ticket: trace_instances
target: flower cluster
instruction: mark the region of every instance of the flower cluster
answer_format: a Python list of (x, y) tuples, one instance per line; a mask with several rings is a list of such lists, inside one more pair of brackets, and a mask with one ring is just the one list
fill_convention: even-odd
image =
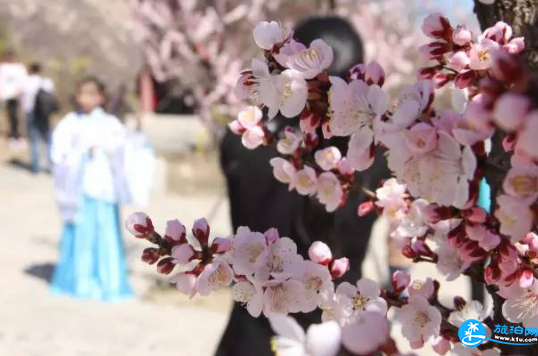
[(474, 84), (478, 78), (488, 77), (488, 70), (493, 69), (497, 62), (495, 59), (504, 53), (517, 54), (524, 50), (525, 44), (523, 37), (512, 38), (512, 28), (504, 22), (499, 22), (486, 30), (475, 40), (470, 30), (465, 25), (460, 25), (454, 28), (450, 25), (449, 20), (439, 13), (428, 15), (422, 25), (423, 32), (434, 41), (421, 47), (420, 52), (428, 59), (435, 60), (437, 65), (420, 69), (418, 77), (432, 79), (439, 88), (452, 80), (459, 89), (468, 88)]
[(234, 275), (230, 267), (225, 261), (224, 256), (232, 248), (230, 239), (218, 237), (209, 242), (210, 228), (206, 220), (202, 219), (195, 221), (192, 230), (194, 239), (192, 244), (187, 239), (185, 226), (177, 220), (168, 221), (164, 238), (155, 231), (151, 220), (145, 213), (135, 213), (127, 219), (125, 225), (128, 231), (138, 238), (144, 238), (158, 246), (145, 249), (142, 254), (142, 260), (150, 265), (157, 263), (157, 271), (168, 276), (178, 265), (184, 270), (174, 276), (170, 280), (183, 293), (192, 297), (197, 294), (204, 296), (209, 295), (211, 291), (230, 285)]
[[(197, 294), (204, 296), (224, 287), (232, 285), (234, 300), (244, 305), (253, 318), (263, 314), (269, 318), (277, 335), (273, 341), (273, 347), (284, 355), (302, 350), (300, 354), (317, 355), (336, 355), (341, 345), (355, 354), (366, 355), (379, 350), (395, 355), (397, 350), (389, 335), (390, 327), (387, 318), (388, 307), (396, 307), (396, 319), (402, 326), (402, 333), (415, 349), (429, 343), (441, 354), (450, 348), (450, 340), (455, 339), (454, 330), (467, 318), (473, 317), (483, 321), (491, 314), (477, 302), (466, 303), (461, 298), (457, 300), (456, 309), (438, 308), (439, 283), (431, 279), (411, 281), (411, 277), (405, 272), (396, 272), (392, 279), (392, 291), (384, 290), (373, 280), (363, 278), (354, 283), (343, 282), (335, 286), (334, 280), (343, 276), (350, 266), (346, 258), (334, 259), (331, 250), (324, 242), (316, 241), (309, 247), (307, 260), (298, 254), (296, 244), (288, 237), (280, 237), (276, 229), (270, 229), (264, 233), (250, 231), (247, 227), (240, 227), (234, 236), (210, 239), (210, 229), (205, 219), (196, 220), (192, 229), (192, 238), (187, 237), (185, 227), (177, 220), (168, 221), (164, 237), (160, 236), (154, 229), (151, 219), (143, 213), (135, 213), (126, 220), (126, 227), (135, 237), (146, 239), (158, 247), (145, 249), (141, 258), (150, 264), (157, 263), (159, 272), (169, 274), (177, 267), (184, 269), (169, 279), (181, 292), (192, 297)], [(318, 308), (322, 310), (322, 324), (311, 326), (306, 334), (288, 314), (313, 311)], [(314, 335), (325, 335), (318, 341), (313, 340)], [(196, 242), (196, 247), (188, 241)]]
[(247, 227), (240, 227), (234, 236), (226, 238), (217, 237), (210, 240), (210, 228), (205, 219), (200, 219), (195, 222), (192, 229), (192, 244), (187, 237), (185, 227), (177, 220), (168, 221), (164, 238), (155, 231), (151, 220), (145, 213), (135, 213), (126, 220), (126, 227), (135, 237), (144, 238), (158, 246), (143, 250), (142, 260), (150, 264), (156, 263), (159, 273), (170, 274), (177, 266), (183, 270), (170, 278), (170, 282), (175, 284), (181, 292), (192, 297), (197, 294), (204, 296), (233, 283), (234, 299), (246, 305), (249, 312), (257, 318), (262, 312), (266, 315), (309, 312), (320, 306), (324, 300), (323, 296), (333, 290), (333, 279), (342, 277), (350, 267), (347, 258), (334, 259), (328, 245), (319, 241), (312, 244), (309, 250), (309, 259), (305, 259), (297, 253), (297, 245), (289, 237), (280, 237), (276, 229), (270, 229), (264, 233), (250, 231)]
[[(402, 254), (416, 262), (434, 263), (445, 280), (453, 280), (464, 274), (487, 286), (489, 293), (496, 293), (497, 308), (505, 319), (529, 328), (538, 326), (538, 235), (534, 233), (538, 198), (538, 118), (537, 81), (529, 77), (516, 55), (526, 47), (522, 38), (513, 38), (511, 27), (501, 21), (475, 38), (464, 25), (454, 27), (440, 13), (426, 17), (421, 30), (434, 41), (419, 50), (435, 64), (419, 71), (417, 84), (403, 88), (397, 99), (391, 102), (383, 90), (386, 75), (377, 62), (353, 66), (345, 79), (326, 74), (335, 54), (323, 40), (315, 40), (308, 46), (297, 41), (276, 22), (261, 22), (254, 30), (254, 39), (265, 55), (252, 60), (250, 69), (242, 73), (235, 91), (238, 97), (252, 101), (229, 126), (234, 133), (241, 135), (244, 146), (252, 150), (261, 145), (274, 145), (281, 156), (270, 160), (276, 178), (303, 196), (315, 196), (331, 213), (344, 203), (351, 190), (360, 190), (371, 198), (357, 207), (360, 216), (376, 211), (391, 221), (391, 235), (401, 246)], [(203, 219), (196, 223), (193, 232), (197, 246), (188, 243), (181, 223), (171, 221), (164, 239), (156, 234), (148, 217), (139, 213), (128, 220), (129, 231), (158, 245), (143, 254), (144, 261), (157, 264), (160, 271), (169, 274), (176, 264), (188, 269), (171, 279), (188, 295), (205, 294), (233, 283), (234, 300), (244, 304), (252, 316), (268, 316), (277, 335), (272, 345), (283, 355), (336, 355), (341, 345), (354, 354), (367, 355), (380, 350), (388, 355), (399, 355), (389, 335), (388, 308), (396, 308), (395, 319), (412, 349), (431, 345), (437, 354), (469, 355), (467, 348), (458, 342), (458, 326), (471, 317), (492, 328), (492, 311), (477, 302), (455, 298), (453, 309), (439, 303), (440, 282), (431, 279), (415, 280), (402, 271), (392, 275), (392, 290), (382, 290), (377, 283), (364, 277), (354, 283), (334, 283), (348, 268), (348, 259), (334, 259), (328, 246), (318, 241), (310, 247), (308, 259), (298, 254), (295, 242), (272, 229), (260, 234), (241, 226), (233, 237), (209, 241), (209, 228)], [(375, 146), (386, 147), (388, 167), (395, 173), (373, 193), (359, 185), (355, 175), (373, 165)], [(450, 83), (465, 91), (465, 103), (460, 110), (434, 110), (436, 89)], [(311, 311), (321, 308), (323, 323), (311, 326), (306, 333), (286, 314)], [(279, 113), (286, 118), (299, 117), (300, 125), (273, 134), (265, 125)], [(493, 185), (495, 199), (492, 212), (479, 205), (479, 183), (485, 178)], [(345, 153), (325, 141), (335, 135), (349, 138)], [(500, 351), (486, 344), (475, 355), (500, 356)], [(486, 142), (491, 139), (494, 147), (488, 154)]]
[[(534, 224), (533, 207), (538, 197), (537, 170), (535, 164), (538, 154), (534, 141), (536, 115), (524, 78), (524, 70), (514, 55), (524, 50), (523, 38), (512, 38), (512, 27), (500, 21), (476, 38), (464, 25), (452, 27), (448, 19), (439, 14), (432, 14), (423, 21), (422, 30), (433, 42), (421, 47), (420, 52), (437, 64), (419, 70), (417, 84), (404, 88), (392, 105), (382, 89), (385, 79), (385, 72), (376, 62), (355, 65), (349, 72), (348, 78), (329, 77), (324, 70), (330, 63), (332, 52), (319, 40), (308, 48), (295, 40), (275, 23), (262, 23), (254, 33), (256, 42), (265, 52), (264, 60), (253, 60), (253, 69), (246, 72), (238, 82), (237, 92), (243, 93), (259, 106), (267, 106), (271, 119), (279, 110), (284, 117), (300, 116), (300, 127), (287, 127), (279, 139), (266, 131), (259, 144), (275, 144), (281, 156), (270, 161), (277, 179), (303, 195), (316, 195), (330, 212), (342, 205), (350, 189), (358, 189), (353, 173), (366, 170), (373, 164), (375, 144), (388, 148), (388, 165), (395, 175), (371, 196), (371, 200), (359, 206), (358, 213), (363, 216), (376, 208), (392, 222), (392, 236), (401, 243), (403, 254), (417, 262), (426, 261), (435, 263), (440, 273), (450, 281), (463, 274), (478, 274), (478, 281), (494, 285), (506, 299), (504, 317), (518, 322), (536, 316), (536, 306), (522, 303), (522, 297), (535, 299), (534, 237), (528, 234)], [(479, 183), (493, 163), (488, 158), (485, 142), (498, 131), (507, 133), (502, 146), (506, 152), (513, 152), (511, 169), (507, 172), (503, 187), (505, 194), (498, 197), (496, 210), (492, 215), (477, 205)], [(434, 111), (435, 90), (451, 82), (464, 91), (466, 103), (463, 110)], [(331, 308), (346, 295), (352, 299), (364, 287), (341, 284), (321, 307), (342, 325), (349, 324), (349, 312), (340, 315)], [(425, 320), (441, 320), (429, 304), (412, 297), (403, 310), (420, 310)], [(333, 136), (350, 137), (345, 157), (336, 147), (322, 145), (323, 141)], [(440, 332), (435, 331), (419, 338), (411, 332), (403, 332), (413, 346), (419, 346)], [(278, 88), (282, 75), (289, 79), (283, 90)], [(298, 67), (294, 59), (311, 56)], [(374, 288), (368, 291), (370, 298), (379, 297)], [(514, 290), (518, 295), (509, 298)]]

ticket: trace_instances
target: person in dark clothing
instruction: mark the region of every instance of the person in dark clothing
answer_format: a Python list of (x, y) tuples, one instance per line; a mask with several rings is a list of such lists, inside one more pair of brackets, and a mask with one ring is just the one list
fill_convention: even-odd
[(39, 141), (42, 140), (45, 144), (47, 148), (48, 168), (51, 169), (52, 165), (50, 158), (50, 152), (51, 138), (50, 123), (51, 115), (58, 110), (58, 105), (55, 94), (55, 86), (52, 80), (42, 75), (42, 69), (40, 63), (31, 63), (29, 73), (23, 88), (21, 98), (22, 108), (26, 118), (26, 124), (28, 137), (30, 142), (31, 162), (32, 172), (38, 174), (40, 169)]
[[(350, 259), (351, 270), (345, 275), (343, 279), (355, 282), (361, 275), (361, 263), (366, 253), (371, 228), (377, 217), (373, 214), (361, 218), (357, 217), (357, 206), (368, 197), (358, 193), (351, 193), (345, 205), (333, 213), (327, 213), (324, 206), (314, 198), (301, 196), (295, 192), (289, 192), (287, 185), (280, 183), (274, 177), (268, 160), (279, 155), (272, 147), (262, 147), (250, 152), (241, 143), (241, 138), (228, 131), (221, 143), (221, 165), (226, 179), (230, 203), (232, 223), (234, 230), (241, 226), (249, 226), (251, 230), (263, 232), (272, 227), (276, 227), (281, 235), (292, 238), (297, 244), (298, 252), (305, 256), (312, 242), (318, 240), (323, 241), (330, 246), (336, 258), (344, 256)], [(334, 49), (334, 61), (328, 71), (330, 75), (347, 76), (347, 71), (356, 64), (362, 62), (362, 44), (359, 36), (348, 22), (338, 17), (312, 17), (297, 26), (294, 37), (306, 45), (320, 37)], [(273, 334), (266, 317), (253, 318), (240, 303), (235, 302), (229, 322), (216, 352), (216, 356), (269, 356), (273, 354), (270, 347), (270, 340)], [(374, 190), (380, 180), (389, 176), (389, 172), (381, 158), (382, 152), (377, 152), (378, 158), (372, 168), (356, 176), (360, 183)], [(288, 119), (278, 116), (270, 122), (269, 128), (274, 134), (280, 131), (286, 126), (298, 126), (298, 119)], [(294, 315), (304, 327), (312, 323), (320, 323), (320, 310), (312, 313)], [(324, 144), (336, 146), (345, 154), (348, 138), (333, 138)]]

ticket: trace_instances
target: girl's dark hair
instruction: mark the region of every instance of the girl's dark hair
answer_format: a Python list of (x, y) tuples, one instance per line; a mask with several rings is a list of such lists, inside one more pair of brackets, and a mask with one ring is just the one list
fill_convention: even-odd
[[(98, 78), (94, 76), (87, 76), (85, 77), (84, 77), (78, 81), (76, 87), (76, 91), (78, 92), (83, 85), (90, 83), (94, 84), (97, 88), (99, 92), (104, 98), (104, 102), (102, 106), (104, 110), (106, 107), (107, 102), (106, 89), (106, 85)], [(73, 95), (71, 99), (72, 105), (77, 109), (75, 110), (79, 110), (75, 95)]]
[(96, 86), (99, 92), (104, 96), (106, 96), (106, 85), (98, 78), (94, 76), (89, 76), (82, 78), (77, 84), (77, 91), (85, 84), (92, 83)]

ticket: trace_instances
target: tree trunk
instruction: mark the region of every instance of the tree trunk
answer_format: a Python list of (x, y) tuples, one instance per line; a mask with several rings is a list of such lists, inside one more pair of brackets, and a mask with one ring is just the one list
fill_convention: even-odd
[[(522, 57), (533, 72), (538, 72), (538, 0), (496, 0), (494, 4), (487, 5), (475, 0), (475, 11), (482, 30), (492, 26), (498, 21), (504, 21), (513, 27), (515, 37), (525, 36), (526, 48)], [(503, 136), (499, 131), (492, 139), (492, 148), (488, 160), (493, 161), (499, 170), (486, 172), (486, 178), (491, 188), (492, 209), (494, 210), (497, 196), (502, 193), (502, 184), (505, 173), (510, 167), (509, 163), (510, 155), (505, 152), (502, 147)], [(538, 355), (538, 345), (521, 346), (498, 344), (496, 346), (502, 350), (502, 355), (509, 355), (516, 354), (532, 356)], [(502, 303), (505, 301), (492, 290), (488, 289), (493, 298), (494, 304), (494, 324), (510, 325), (504, 318), (502, 314)]]

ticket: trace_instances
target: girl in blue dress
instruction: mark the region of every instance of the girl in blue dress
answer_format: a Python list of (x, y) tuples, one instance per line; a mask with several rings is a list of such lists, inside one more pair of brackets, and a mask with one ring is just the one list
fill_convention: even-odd
[(76, 95), (78, 111), (69, 113), (58, 125), (53, 134), (51, 150), (56, 196), (64, 223), (64, 227), (60, 250), (60, 258), (53, 275), (51, 286), (53, 293), (107, 301), (118, 301), (133, 297), (133, 291), (128, 280), (127, 269), (122, 239), (119, 209), (119, 205), (128, 201), (130, 196), (125, 171), (125, 163), (127, 134), (125, 129), (117, 118), (109, 114), (102, 108), (105, 99), (103, 86), (96, 78), (87, 78), (79, 83)]

